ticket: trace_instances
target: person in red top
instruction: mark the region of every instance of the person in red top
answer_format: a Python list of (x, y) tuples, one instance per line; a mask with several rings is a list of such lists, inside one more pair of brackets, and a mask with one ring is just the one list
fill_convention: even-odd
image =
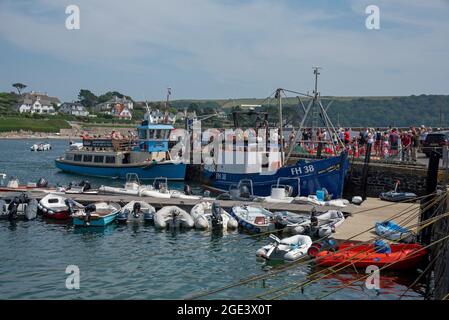
[(347, 147), (350, 142), (350, 135), (349, 128), (346, 128), (344, 134), (344, 142)]
[(401, 136), (402, 154), (402, 160), (405, 161), (409, 161), (410, 159), (411, 140), (411, 136), (410, 136), (409, 132), (404, 132)]

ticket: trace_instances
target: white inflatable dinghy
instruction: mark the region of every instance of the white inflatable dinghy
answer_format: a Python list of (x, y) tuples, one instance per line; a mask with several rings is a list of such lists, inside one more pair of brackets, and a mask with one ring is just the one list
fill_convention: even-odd
[(195, 228), (204, 230), (207, 229), (235, 229), (238, 227), (238, 223), (236, 219), (223, 209), (222, 209), (218, 203), (202, 202), (197, 204), (192, 208), (191, 213), (195, 224)]
[(168, 227), (171, 228), (194, 228), (194, 221), (191, 215), (184, 210), (176, 206), (166, 206), (161, 209), (155, 213), (154, 218), (154, 224), (156, 228), (163, 229)]

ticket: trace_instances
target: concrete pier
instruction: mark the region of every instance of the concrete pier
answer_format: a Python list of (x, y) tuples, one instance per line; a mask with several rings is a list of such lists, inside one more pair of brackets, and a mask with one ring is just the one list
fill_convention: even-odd
[[(305, 204), (273, 203), (251, 202), (228, 200), (218, 200), (221, 207), (228, 211), (234, 206), (243, 204), (263, 207), (273, 212), (280, 211), (288, 211), (296, 213), (301, 213), (310, 212), (314, 207), (319, 212), (324, 212), (328, 210), (339, 210), (347, 215), (347, 219), (337, 230), (333, 237), (338, 240), (345, 240), (350, 238), (355, 241), (369, 241), (375, 238), (374, 228), (375, 222), (380, 222), (391, 218), (402, 211), (410, 211), (397, 219), (392, 220), (397, 222), (415, 216), (408, 225), (412, 225), (418, 223), (418, 217), (419, 203), (394, 203), (388, 202), (375, 198), (368, 198), (360, 206), (350, 205), (344, 208), (340, 208), (327, 206), (316, 206)], [(189, 210), (196, 204), (202, 200), (183, 199), (175, 198), (164, 199), (149, 197), (143, 197), (123, 195), (101, 194), (69, 194), (64, 196), (84, 204), (102, 201), (122, 202), (127, 203), (134, 200), (146, 201), (157, 209), (161, 208), (168, 205), (175, 205), (185, 209)], [(49, 193), (39, 192), (29, 192), (32, 196), (38, 200)], [(0, 192), (0, 197), (6, 197), (12, 194), (9, 192)], [(363, 232), (371, 228), (370, 232)]]

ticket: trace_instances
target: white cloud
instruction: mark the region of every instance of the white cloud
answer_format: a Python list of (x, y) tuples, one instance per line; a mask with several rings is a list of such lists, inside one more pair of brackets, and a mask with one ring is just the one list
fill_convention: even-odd
[[(214, 83), (205, 83), (204, 87), (221, 85), (225, 87), (240, 86), (251, 94), (260, 94), (279, 86), (308, 90), (311, 85), (311, 65), (322, 65), (329, 81), (325, 82), (332, 94), (392, 94), (392, 90), (411, 92), (420, 88), (430, 90), (426, 83), (427, 78), (441, 79), (442, 70), (448, 71), (447, 53), (449, 46), (445, 39), (449, 24), (440, 16), (449, 12), (447, 2), (442, 0), (428, 1), (409, 0), (389, 1), (365, 1), (381, 5), (381, 30), (373, 32), (364, 29), (364, 2), (355, 1), (347, 15), (325, 8), (310, 9), (290, 1), (233, 1), (195, 0), (141, 1), (35, 0), (30, 8), (17, 5), (16, 1), (5, 1), (0, 4), (0, 37), (26, 50), (52, 56), (71, 63), (101, 65), (105, 67), (145, 74), (156, 68), (170, 67), (191, 75), (207, 75)], [(81, 30), (69, 31), (65, 29), (65, 6), (76, 3), (81, 9)], [(399, 74), (420, 74), (421, 79), (404, 79), (402, 84), (391, 70)], [(359, 13), (360, 27), (353, 27), (354, 21), (339, 20), (357, 17)], [(396, 24), (393, 29), (383, 28), (382, 20)], [(406, 30), (412, 26), (419, 28), (420, 32)], [(222, 93), (225, 97), (231, 93)]]

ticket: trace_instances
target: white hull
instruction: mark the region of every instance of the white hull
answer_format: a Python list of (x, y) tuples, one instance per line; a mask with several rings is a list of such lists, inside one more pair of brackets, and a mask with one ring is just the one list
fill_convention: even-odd
[(155, 213), (154, 217), (154, 224), (156, 228), (163, 229), (168, 228), (166, 227), (173, 228), (194, 228), (194, 221), (190, 214), (180, 208), (176, 206), (166, 206)]
[[(191, 214), (194, 220), (195, 228), (203, 230), (212, 229), (213, 225), (212, 220), (212, 203), (208, 202), (202, 202), (192, 207)], [(232, 230), (237, 229), (238, 225), (238, 221), (223, 209), (221, 209), (222, 225), (223, 230), (228, 230), (228, 229)]]

